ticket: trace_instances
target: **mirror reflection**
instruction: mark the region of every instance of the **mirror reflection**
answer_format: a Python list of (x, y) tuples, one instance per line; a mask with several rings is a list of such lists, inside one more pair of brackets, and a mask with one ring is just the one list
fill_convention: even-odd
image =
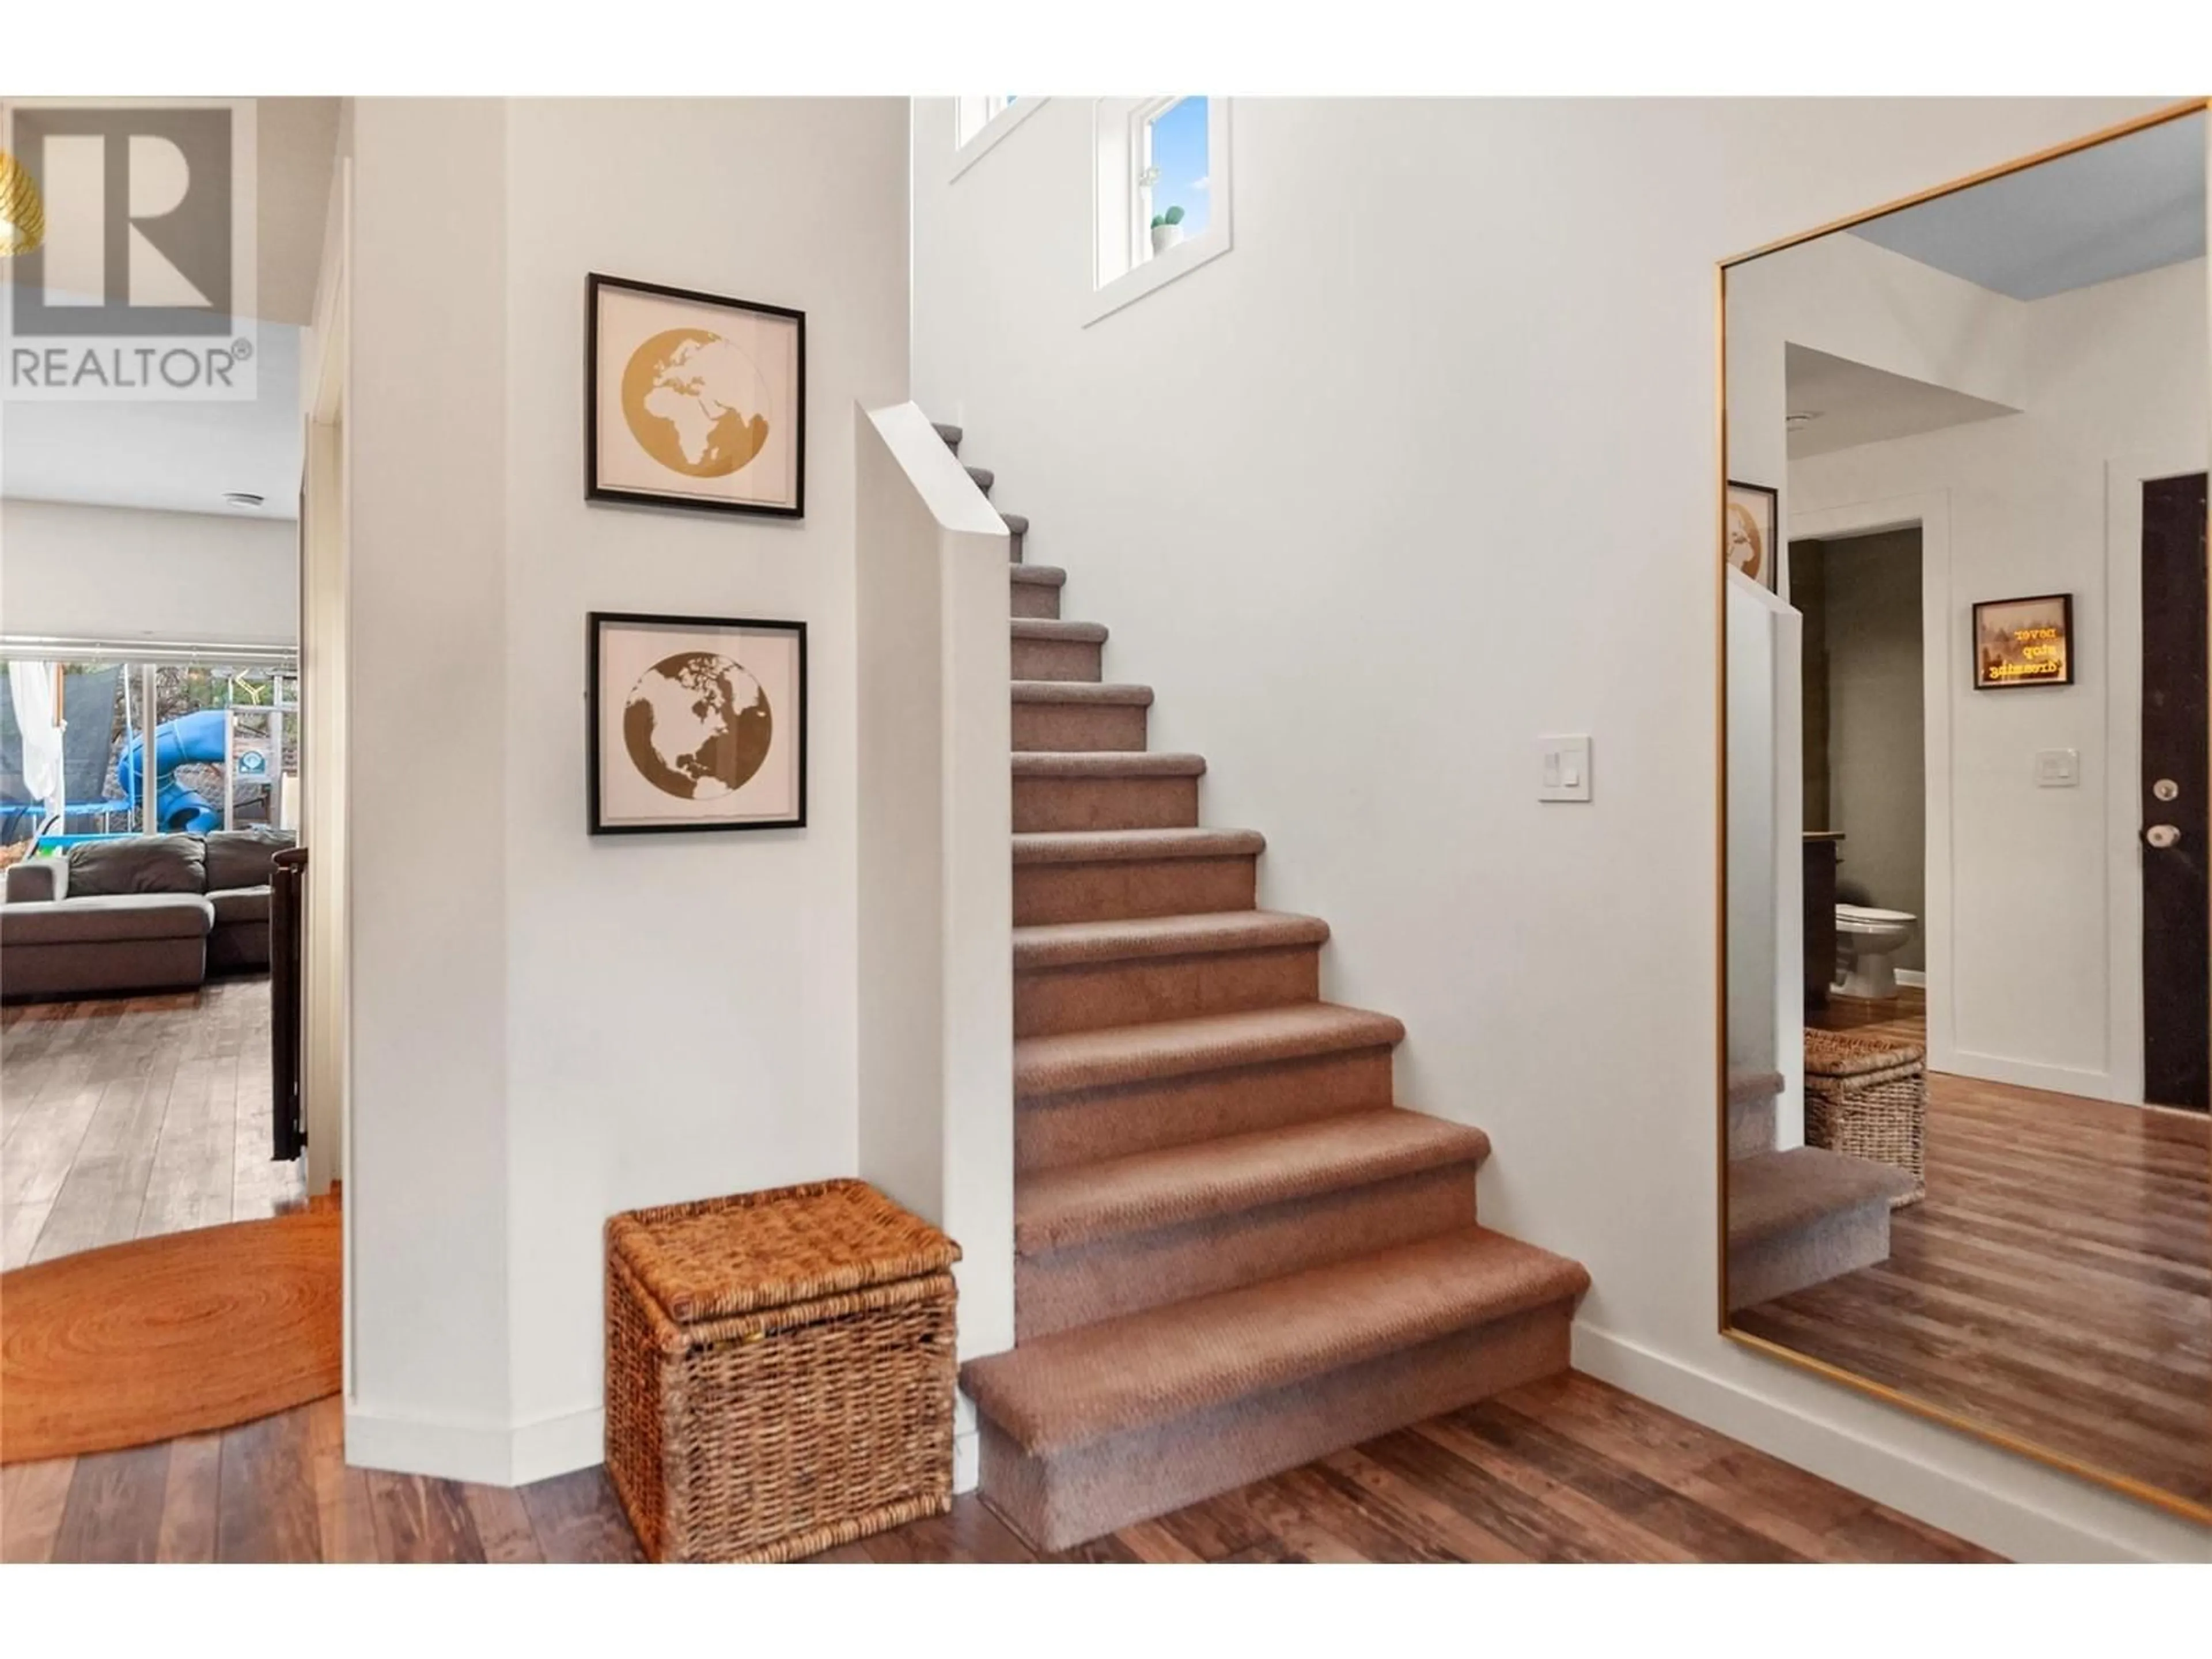
[(2075, 150), (1726, 269), (1726, 1031), (1724, 1304), (1729, 1330), (2166, 1506), (2212, 1514), (2212, 1172), (2207, 684), (2207, 125), (2201, 112)]

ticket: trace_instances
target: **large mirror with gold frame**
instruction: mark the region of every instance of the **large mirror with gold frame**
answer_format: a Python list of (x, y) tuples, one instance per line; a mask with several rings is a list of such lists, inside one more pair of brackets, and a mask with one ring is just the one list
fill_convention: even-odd
[(1723, 267), (1723, 856), (1722, 1329), (1733, 1339), (2172, 1510), (2212, 1522), (2212, 728), (2208, 728), (2207, 470), (2212, 460), (2212, 288), (2206, 265), (2208, 105), (2197, 101), (1728, 262)]

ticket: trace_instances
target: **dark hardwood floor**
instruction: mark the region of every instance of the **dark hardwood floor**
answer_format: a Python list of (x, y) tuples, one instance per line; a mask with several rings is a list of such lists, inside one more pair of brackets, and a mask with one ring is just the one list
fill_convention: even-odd
[[(1988, 1553), (1584, 1376), (1569, 1373), (1390, 1435), (1067, 1552), (1062, 1560), (1121, 1562), (1984, 1561)], [(595, 1468), (513, 1491), (346, 1468), (340, 1403), (334, 1398), (230, 1430), (125, 1452), (0, 1468), (0, 1559), (10, 1560), (635, 1562), (636, 1542), (601, 1470)], [(1025, 1562), (1036, 1558), (977, 1500), (964, 1497), (949, 1513), (817, 1557), (842, 1562)]]
[[(2212, 1133), (2202, 1115), (2123, 1105), (1933, 1073), (1929, 1078), (1926, 1200), (1893, 1213), (1887, 1261), (1739, 1313), (1740, 1328), (2095, 1467), (2212, 1505)], [(1924, 1041), (1924, 1018), (1917, 1000), (1891, 1006), (1835, 1000), (1822, 1023)]]
[(197, 992), (9, 1006), (0, 1015), (0, 1268), (11, 1268), (104, 1245), (226, 1222), (261, 1218), (299, 1207), (304, 1198), (302, 1165), (270, 1163), (270, 981), (259, 976), (213, 981)]

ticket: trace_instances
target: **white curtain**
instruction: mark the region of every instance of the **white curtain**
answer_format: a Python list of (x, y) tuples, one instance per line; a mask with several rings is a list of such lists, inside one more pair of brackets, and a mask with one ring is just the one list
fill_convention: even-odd
[(50, 662), (14, 660), (8, 666), (13, 706), (21, 736), (23, 775), (30, 794), (46, 804), (48, 811), (58, 822), (65, 806), (65, 775), (62, 710), (57, 698), (57, 668)]

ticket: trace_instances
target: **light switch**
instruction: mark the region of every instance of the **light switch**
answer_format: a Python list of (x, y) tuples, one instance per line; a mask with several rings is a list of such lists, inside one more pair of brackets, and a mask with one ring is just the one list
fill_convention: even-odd
[(1539, 739), (1540, 765), (1539, 799), (1547, 801), (1586, 802), (1591, 800), (1591, 739), (1586, 735), (1547, 736)]
[(2079, 781), (2079, 751), (2070, 749), (2053, 749), (2036, 752), (2034, 758), (2035, 783), (2041, 787), (2076, 787)]

